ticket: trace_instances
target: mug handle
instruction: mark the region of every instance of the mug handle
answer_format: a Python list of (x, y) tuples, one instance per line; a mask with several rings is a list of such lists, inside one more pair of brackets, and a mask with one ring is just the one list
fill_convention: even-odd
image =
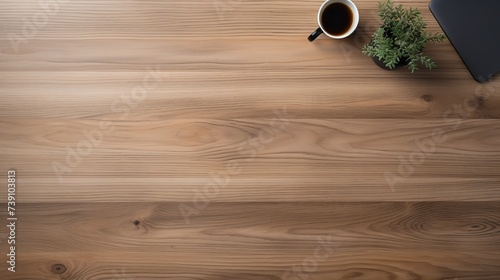
[(310, 42), (314, 41), (317, 37), (323, 33), (323, 31), (319, 26), (315, 31), (311, 33), (308, 37), (309, 42)]

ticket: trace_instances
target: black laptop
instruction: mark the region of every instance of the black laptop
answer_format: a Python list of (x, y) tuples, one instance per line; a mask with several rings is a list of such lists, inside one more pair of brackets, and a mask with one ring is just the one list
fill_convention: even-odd
[(492, 78), (496, 73), (500, 72), (500, 0), (432, 0), (429, 6), (432, 13), (476, 81), (483, 82)]

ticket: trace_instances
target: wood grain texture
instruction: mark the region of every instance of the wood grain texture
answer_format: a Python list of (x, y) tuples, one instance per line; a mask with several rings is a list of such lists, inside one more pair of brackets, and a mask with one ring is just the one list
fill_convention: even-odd
[[(378, 25), (375, 0), (356, 0), (362, 18), (356, 34), (340, 42), (321, 37), (315, 43), (308, 43), (306, 37), (316, 26), (316, 13), (321, 1), (244, 0), (224, 1), (99, 0), (40, 1), (0, 0), (0, 135), (1, 221), (6, 221), (6, 171), (13, 168), (17, 173), (18, 224), (17, 273), (7, 272), (5, 226), (0, 226), (1, 280), (41, 279), (100, 280), (196, 279), (303, 280), (495, 280), (500, 279), (500, 79), (477, 85), (449, 42), (426, 47), (425, 52), (436, 59), (438, 69), (411, 74), (405, 69), (384, 72), (359, 52)], [(427, 8), (428, 1), (397, 1), (420, 9), (431, 33), (441, 30)]]
[[(494, 279), (500, 271), (498, 246), (498, 239), (500, 220), (499, 203), (466, 202), (408, 203), (213, 203), (187, 226), (179, 215), (176, 203), (143, 203), (27, 204), (19, 218), (26, 224), (19, 238), (25, 240), (23, 253), (30, 257), (23, 258), (31, 269), (20, 273), (14, 279), (42, 279), (51, 275), (47, 268), (54, 264), (61, 264), (68, 268), (63, 277), (72, 275), (72, 279), (112, 279), (113, 274), (124, 274), (124, 279), (136, 277), (140, 279), (174, 278), (179, 279), (225, 279), (233, 277), (255, 279), (279, 279), (290, 264), (300, 266), (304, 260), (314, 256), (315, 249), (323, 246), (316, 239), (323, 236), (330, 249), (318, 267), (307, 273), (313, 279), (445, 279), (449, 276), (468, 279)], [(56, 243), (52, 234), (56, 227), (59, 233)]]
[[(23, 121), (5, 125), (4, 162), (19, 160), (23, 162), (17, 169), (25, 194), (22, 199), (27, 202), (58, 202), (62, 194), (66, 201), (190, 201), (193, 197), (193, 190), (212, 182), (210, 173), (221, 173), (229, 180), (214, 201), (376, 201), (438, 201), (459, 200), (496, 201), (500, 199), (497, 161), (500, 156), (498, 132), (500, 128), (498, 120), (470, 120), (459, 123), (436, 120), (415, 121), (411, 120), (290, 120), (281, 132), (276, 132), (274, 137), (264, 136), (267, 143), (258, 141), (260, 132), (267, 131), (270, 122), (259, 120), (225, 120), (137, 121), (142, 117), (133, 115), (136, 121), (119, 121), (113, 131), (103, 131), (101, 143), (92, 147), (88, 155), (82, 155), (80, 163), (72, 169), (67, 161), (75, 162), (74, 156), (81, 142), (87, 143), (85, 131), (95, 131), (99, 126), (96, 120), (60, 121)], [(410, 164), (414, 169), (414, 173), (404, 177), (405, 181), (395, 186), (396, 192), (387, 184), (385, 172), (398, 174), (404, 160), (408, 161), (413, 153), (420, 153), (420, 145), (430, 140), (436, 128), (444, 131), (442, 143), (435, 142), (435, 152), (425, 154), (420, 164)], [(54, 162), (71, 169), (62, 173), (62, 183), (54, 171)], [(237, 174), (229, 174), (226, 166), (236, 164), (241, 171)], [(253, 138), (256, 146), (248, 143)], [(438, 188), (432, 182), (439, 182)], [(24, 140), (12, 142), (16, 138)]]

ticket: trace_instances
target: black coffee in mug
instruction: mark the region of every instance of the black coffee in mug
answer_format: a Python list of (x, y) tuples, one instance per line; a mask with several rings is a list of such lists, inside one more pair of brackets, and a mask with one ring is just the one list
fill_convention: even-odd
[(321, 22), (323, 27), (326, 32), (335, 36), (339, 36), (345, 34), (350, 29), (352, 25), (354, 20), (354, 16), (352, 10), (344, 3), (338, 2), (331, 4), (325, 8), (321, 16)]
[(350, 0), (326, 0), (319, 9), (317, 19), (319, 26), (315, 31), (308, 36), (308, 40), (311, 42), (316, 39), (319, 35), (324, 33), (325, 35), (334, 39), (342, 39), (347, 37), (355, 31), (359, 22), (359, 13), (355, 4)]

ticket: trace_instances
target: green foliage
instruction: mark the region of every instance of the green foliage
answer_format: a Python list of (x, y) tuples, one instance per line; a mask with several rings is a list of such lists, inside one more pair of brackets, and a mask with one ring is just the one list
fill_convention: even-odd
[(418, 69), (418, 63), (429, 69), (435, 68), (436, 64), (430, 57), (423, 55), (422, 51), (425, 45), (430, 42), (442, 42), (446, 37), (439, 33), (433, 34), (425, 32), (426, 24), (423, 19), (419, 10), (415, 8), (406, 9), (400, 4), (396, 7), (392, 0), (386, 0), (379, 3), (378, 8), (379, 12), (379, 16), (382, 21), (382, 25), (374, 34), (370, 43), (364, 46), (362, 52), (368, 56), (375, 57), (384, 62), (386, 66), (392, 69), (402, 60), (407, 63), (407, 67), (412, 73)]

